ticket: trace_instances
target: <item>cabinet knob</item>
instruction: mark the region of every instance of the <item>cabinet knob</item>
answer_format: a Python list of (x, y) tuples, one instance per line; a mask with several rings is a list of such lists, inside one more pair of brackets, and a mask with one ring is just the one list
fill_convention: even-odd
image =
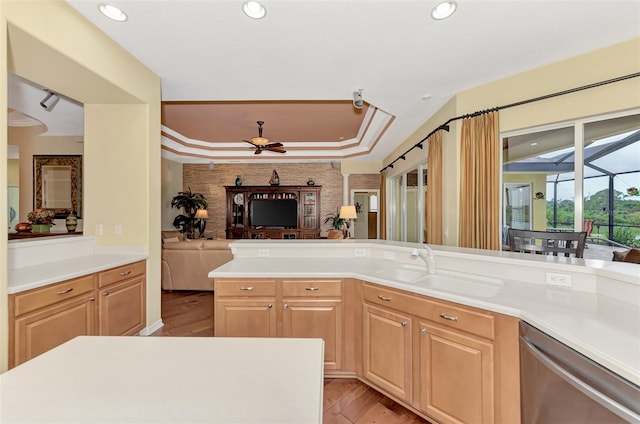
[(121, 276), (126, 276), (130, 274), (131, 274), (132, 271), (130, 269), (129, 271), (123, 272), (120, 273)]
[(272, 304), (268, 304), (268, 308), (270, 309), (274, 306)]
[(458, 321), (458, 317), (456, 316), (450, 316), (443, 313), (440, 313), (440, 317), (446, 320), (454, 321)]
[(73, 288), (70, 288), (56, 292), (58, 295), (62, 295), (70, 292), (74, 289)]
[(107, 296), (111, 293), (109, 291), (105, 291), (104, 293), (103, 291), (103, 296)]
[(422, 335), (426, 335), (427, 333), (427, 329), (425, 328), (420, 328), (420, 334)]
[(95, 301), (95, 297), (93, 296), (92, 296), (87, 300), (91, 301)]
[(381, 300), (384, 301), (391, 301), (391, 298), (390, 297), (386, 297), (381, 295), (376, 296)]
[(283, 307), (284, 309), (288, 309), (289, 308), (288, 304), (284, 304)]
[(241, 287), (240, 286), (240, 290), (246, 291), (250, 291), (254, 290), (254, 287), (251, 286), (247, 287), (243, 287), (245, 286)]
[(408, 323), (406, 322), (408, 321), (403, 321), (402, 323), (401, 321), (401, 326), (404, 327), (406, 327)]

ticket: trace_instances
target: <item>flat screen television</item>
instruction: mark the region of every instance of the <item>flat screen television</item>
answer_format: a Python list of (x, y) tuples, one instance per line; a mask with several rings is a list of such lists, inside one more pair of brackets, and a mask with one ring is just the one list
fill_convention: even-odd
[(293, 199), (270, 200), (268, 199), (256, 199), (251, 201), (250, 208), (250, 213), (251, 225), (255, 227), (280, 228), (297, 228), (298, 207), (297, 200)]

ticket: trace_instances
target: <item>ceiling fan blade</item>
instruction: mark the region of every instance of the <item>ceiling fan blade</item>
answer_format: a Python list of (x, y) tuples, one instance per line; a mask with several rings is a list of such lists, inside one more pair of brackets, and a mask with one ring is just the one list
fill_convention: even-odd
[(286, 153), (286, 150), (279, 148), (266, 148), (270, 151), (272, 151), (278, 153)]
[(283, 147), (283, 144), (279, 142), (272, 142), (274, 143), (270, 143), (265, 146), (266, 148), (279, 147)]
[(248, 143), (254, 146), (256, 146), (254, 143), (248, 140), (243, 140), (243, 141)]
[(254, 153), (254, 154), (258, 155), (256, 154), (261, 154), (263, 149), (259, 148), (256, 148), (255, 152)]

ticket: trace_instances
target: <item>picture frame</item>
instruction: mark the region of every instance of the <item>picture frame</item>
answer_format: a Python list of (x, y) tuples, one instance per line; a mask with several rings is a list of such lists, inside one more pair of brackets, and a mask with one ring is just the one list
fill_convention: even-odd
[(45, 208), (54, 210), (56, 219), (65, 219), (73, 210), (78, 218), (82, 218), (82, 155), (33, 155), (33, 181), (34, 209)]

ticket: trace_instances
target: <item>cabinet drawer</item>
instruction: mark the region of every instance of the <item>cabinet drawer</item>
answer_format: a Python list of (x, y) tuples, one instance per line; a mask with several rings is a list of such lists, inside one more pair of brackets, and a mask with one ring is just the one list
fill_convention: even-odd
[(282, 281), (282, 293), (283, 297), (340, 297), (342, 294), (342, 280), (338, 279), (324, 280), (303, 279), (299, 280), (292, 280), (288, 279)]
[(129, 264), (98, 273), (98, 287), (102, 287), (139, 275), (144, 274), (146, 270), (146, 265), (144, 260), (136, 263)]
[(214, 289), (216, 296), (275, 296), (275, 280), (257, 280), (243, 279), (233, 280), (229, 279), (221, 280), (214, 279)]
[(14, 303), (14, 315), (19, 316), (33, 311), (74, 297), (94, 290), (94, 276), (90, 275), (47, 286), (43, 288), (36, 289), (14, 295), (13, 299)]
[(448, 303), (434, 300), (419, 295), (404, 293), (392, 289), (366, 284), (363, 287), (363, 294), (365, 301), (412, 314), (416, 316), (430, 320), (435, 323), (490, 339), (494, 339), (494, 319), (492, 315), (472, 310), (463, 306), (455, 306)]

